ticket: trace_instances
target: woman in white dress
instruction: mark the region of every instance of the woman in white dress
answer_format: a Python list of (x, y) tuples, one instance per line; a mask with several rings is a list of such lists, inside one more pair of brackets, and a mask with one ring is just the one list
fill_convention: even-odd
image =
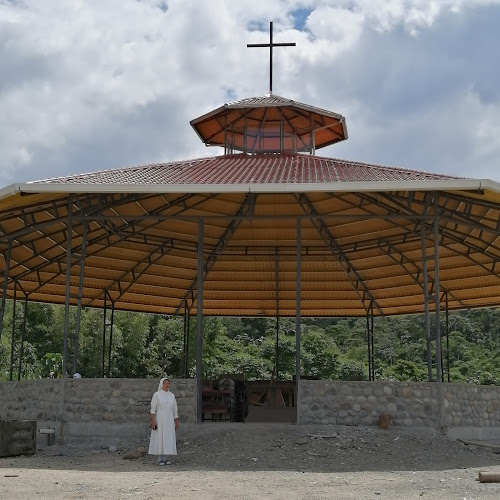
[(158, 390), (153, 396), (151, 402), (151, 425), (152, 429), (148, 454), (158, 455), (158, 465), (171, 465), (168, 456), (177, 455), (176, 446), (176, 431), (179, 425), (177, 405), (175, 397), (169, 390), (170, 383), (168, 378), (161, 378), (159, 385)]

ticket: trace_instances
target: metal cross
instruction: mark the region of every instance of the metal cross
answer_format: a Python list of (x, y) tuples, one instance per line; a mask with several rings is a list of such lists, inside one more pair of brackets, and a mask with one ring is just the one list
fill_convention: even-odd
[(270, 85), (269, 87), (271, 95), (272, 93), (272, 77), (273, 47), (284, 46), (296, 46), (296, 43), (273, 43), (273, 22), (270, 22), (270, 44), (247, 44), (247, 47), (270, 47)]

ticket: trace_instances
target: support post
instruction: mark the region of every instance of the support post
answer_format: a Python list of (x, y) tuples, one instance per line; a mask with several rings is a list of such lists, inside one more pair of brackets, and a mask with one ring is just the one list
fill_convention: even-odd
[(71, 260), (72, 252), (72, 227), (73, 197), (70, 195), (68, 206), (68, 224), (67, 229), (68, 233), (67, 242), (67, 253), (66, 276), (65, 305), (64, 335), (63, 352), (63, 357), (62, 376), (64, 379), (67, 375), (67, 362), (68, 348), (69, 326), (70, 295)]
[(85, 220), (83, 230), (81, 251), (80, 266), (80, 271), (78, 295), (77, 310), (76, 314), (75, 327), (74, 339), (73, 360), (72, 370), (73, 374), (77, 372), (77, 362), (79, 347), (79, 337), (81, 322), (82, 294), (83, 295), (82, 288), (83, 290), (84, 273), (84, 269), (86, 252), (87, 234), (88, 224)]
[(12, 244), (12, 239), (9, 239), (8, 244), (7, 252), (5, 256), (5, 269), (3, 287), (2, 292), (2, 296), (0, 310), (0, 342), (1, 340), (3, 325), (4, 315), (6, 299), (7, 287), (9, 275)]
[(439, 291), (440, 287), (439, 276), (439, 237), (438, 214), (438, 197), (436, 193), (434, 204), (434, 251), (435, 273), (435, 317), (436, 339), (436, 357), (437, 379), (438, 382), (442, 382), (442, 355), (440, 319), (440, 296)]
[(26, 326), (28, 309), (28, 296), (26, 296), (25, 301), (23, 315), (23, 321), (21, 338), (21, 342), (19, 359), (18, 372), (18, 376), (17, 380), (19, 381), (21, 377), (22, 363), (23, 358), (24, 354), (24, 346)]
[(276, 369), (275, 378), (276, 382), (279, 378), (279, 329), (280, 325), (279, 306), (279, 264), (278, 247), (275, 250), (275, 282), (276, 304), (276, 335), (275, 358), (275, 365)]
[(374, 312), (373, 301), (370, 302), (371, 308), (371, 316), (370, 320), (371, 336), (371, 343), (372, 363), (372, 381), (375, 381), (375, 368), (374, 347)]
[(112, 303), (111, 311), (110, 330), (109, 340), (108, 353), (108, 359), (107, 376), (109, 379), (111, 371), (112, 347), (113, 334), (114, 320), (114, 303), (111, 299), (111, 296), (110, 299)]
[(425, 318), (426, 344), (427, 356), (428, 381), (432, 381), (432, 357), (431, 348), (430, 325), (429, 300), (428, 280), (427, 265), (427, 259), (425, 237), (425, 224), (423, 219), (421, 222), (421, 235), (422, 257), (423, 290), (424, 294)]
[(107, 306), (107, 291), (104, 296), (103, 322), (102, 345), (102, 349), (101, 372), (101, 378), (104, 378), (105, 372), (105, 363), (106, 341), (106, 328)]
[(449, 337), (449, 310), (448, 297), (448, 293), (446, 290), (446, 345), (446, 350), (447, 372), (447, 382), (450, 383), (450, 358)]
[(13, 369), (14, 359), (15, 337), (16, 314), (17, 294), (17, 281), (15, 281), (14, 284), (13, 311), (12, 309), (12, 322), (11, 345), (10, 363), (9, 374), (9, 380), (12, 381), (13, 379)]
[(301, 368), (300, 362), (301, 344), (301, 242), (301, 218), (298, 216), (297, 223), (297, 251), (296, 274), (296, 325), (295, 329), (296, 343), (296, 375), (295, 400), (297, 402)]
[(370, 316), (370, 309), (368, 309), (366, 313), (366, 334), (368, 359), (369, 379), (371, 382), (372, 361), (371, 353), (370, 338), (370, 324), (369, 320)]
[(197, 390), (197, 422), (202, 422), (202, 360), (203, 338), (203, 274), (204, 230), (203, 219), (200, 218), (198, 222), (198, 259), (197, 282), (197, 325), (196, 348), (196, 368)]
[(184, 327), (183, 360), (183, 372), (184, 378), (188, 379), (188, 362), (189, 358), (188, 353), (189, 345), (190, 319), (189, 310), (187, 306), (187, 300), (185, 302), (184, 323)]
[(374, 337), (373, 332), (374, 328), (373, 319), (373, 301), (370, 301), (370, 305), (367, 311), (367, 317), (366, 315), (367, 323), (367, 340), (368, 356), (369, 380), (374, 382), (375, 378), (374, 355)]

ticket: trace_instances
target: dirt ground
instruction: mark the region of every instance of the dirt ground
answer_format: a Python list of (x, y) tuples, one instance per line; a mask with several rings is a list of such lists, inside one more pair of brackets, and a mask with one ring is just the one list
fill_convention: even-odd
[(189, 431), (180, 429), (177, 436), (178, 452), (171, 466), (160, 467), (156, 465), (156, 457), (148, 455), (132, 460), (122, 458), (147, 442), (120, 442), (110, 451), (109, 444), (93, 442), (60, 446), (48, 446), (37, 451), (35, 456), (0, 458), (0, 499), (50, 498), (77, 499), (173, 498), (178, 499), (253, 499), (258, 498), (309, 499), (468, 499), (500, 499), (500, 483), (479, 483), (478, 471), (500, 472), (500, 447), (468, 445), (432, 431), (419, 431), (397, 428), (383, 429), (336, 426), (299, 426), (290, 424), (230, 423), (206, 422)]

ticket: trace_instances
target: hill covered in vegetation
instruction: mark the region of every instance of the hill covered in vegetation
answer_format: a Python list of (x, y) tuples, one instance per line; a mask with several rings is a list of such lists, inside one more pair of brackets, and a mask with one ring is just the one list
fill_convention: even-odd
[[(103, 359), (103, 310), (87, 309), (82, 311), (77, 370), (83, 377), (100, 377), (104, 374), (113, 377), (158, 377), (165, 374), (175, 378), (184, 376), (184, 318), (115, 311), (111, 355), (109, 364), (109, 325), (106, 329)], [(205, 378), (215, 378), (222, 374), (243, 373), (247, 379), (270, 379), (277, 366), (278, 379), (291, 379), (295, 373), (295, 320), (258, 318), (204, 318), (203, 374)], [(21, 379), (29, 379), (61, 376), (64, 329), (64, 307), (45, 304), (28, 304), (23, 341), (24, 308), (17, 305), (14, 333), (14, 348), (11, 352), (11, 343), (13, 315), (11, 302), (7, 302), (0, 348), (0, 380), (17, 379), (19, 370)], [(303, 318), (301, 324), (301, 377), (332, 379), (368, 379), (368, 355), (365, 318)], [(482, 309), (450, 313), (448, 325), (449, 337), (443, 336), (443, 357), (444, 379), (448, 379), (447, 365), (449, 360), (449, 378), (451, 382), (500, 385), (500, 309)], [(427, 381), (425, 325), (423, 314), (374, 319), (375, 376), (377, 380)], [(187, 374), (192, 377), (195, 373), (196, 319), (191, 317), (187, 347)], [(71, 309), (70, 334), (68, 346), (68, 371), (71, 371), (73, 350), (76, 310)], [(443, 313), (442, 333), (447, 332)]]

